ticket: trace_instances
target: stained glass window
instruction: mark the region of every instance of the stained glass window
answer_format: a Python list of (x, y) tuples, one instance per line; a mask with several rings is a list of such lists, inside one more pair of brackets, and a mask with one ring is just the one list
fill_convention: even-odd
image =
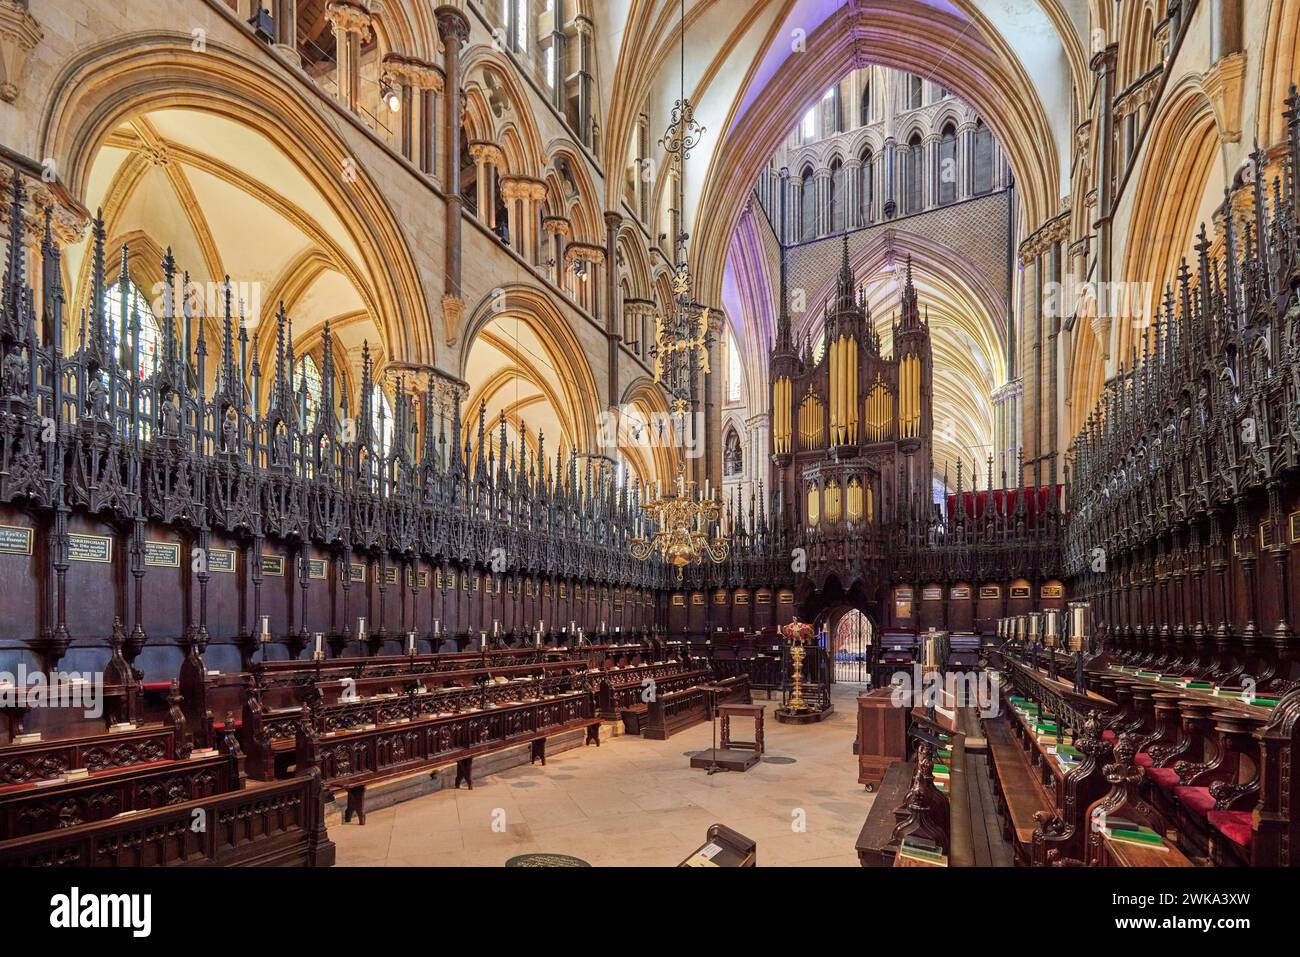
[(305, 384), (306, 400), (306, 412), (302, 426), (305, 431), (310, 431), (316, 426), (321, 396), (321, 378), (319, 370), (313, 358), (309, 355), (303, 355), (299, 362), (297, 372), (298, 380), (294, 385), (301, 390)]
[(371, 422), (375, 445), (375, 451), (382, 457), (386, 457), (392, 447), (394, 431), (394, 417), (392, 408), (381, 386), (375, 385), (372, 392), (371, 412), (372, 418)]
[[(156, 369), (159, 327), (146, 299), (136, 284), (129, 280), (126, 303), (126, 331), (130, 333), (132, 317), (139, 317), (140, 358), (137, 373), (141, 379), (148, 378)], [(129, 336), (123, 346), (123, 302), (120, 283), (105, 291), (105, 317), (109, 338), (120, 365), (130, 365), (132, 345)]]

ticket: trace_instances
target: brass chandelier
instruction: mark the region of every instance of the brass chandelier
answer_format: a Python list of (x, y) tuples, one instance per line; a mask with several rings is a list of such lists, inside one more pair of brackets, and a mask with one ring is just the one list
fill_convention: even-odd
[(630, 553), (639, 560), (646, 560), (653, 554), (659, 554), (665, 563), (676, 569), (677, 580), (681, 580), (685, 566), (702, 562), (706, 556), (715, 563), (725, 562), (729, 554), (729, 545), (720, 533), (721, 502), (707, 480), (702, 495), (697, 495), (697, 483), (685, 479), (684, 473), (679, 473), (676, 490), (665, 494), (661, 483), (657, 483), (654, 498), (641, 506), (652, 523), (653, 536), (646, 538), (644, 521), (638, 520), (637, 536), (629, 541)]
[(654, 378), (667, 392), (673, 414), (684, 417), (690, 401), (696, 364), (703, 375), (710, 374), (708, 349), (711, 343), (709, 328), (710, 310), (693, 302), (687, 243), (689, 237), (681, 225), (684, 209), (686, 163), (693, 148), (698, 145), (705, 130), (694, 118), (694, 107), (685, 92), (685, 0), (681, 2), (681, 53), (680, 94), (672, 109), (670, 122), (660, 143), (677, 172), (677, 194), (675, 199), (679, 218), (677, 234), (673, 237), (676, 263), (672, 284), (673, 298), (670, 316), (656, 316), (656, 340), (651, 352), (654, 358)]

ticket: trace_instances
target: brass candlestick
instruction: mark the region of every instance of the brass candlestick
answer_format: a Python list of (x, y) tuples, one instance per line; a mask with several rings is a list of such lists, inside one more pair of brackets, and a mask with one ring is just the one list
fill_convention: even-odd
[(802, 668), (805, 652), (802, 642), (796, 640), (791, 646), (791, 654), (793, 677), (793, 689), (789, 705), (789, 710), (794, 711), (806, 710), (806, 704), (803, 697), (803, 681)]

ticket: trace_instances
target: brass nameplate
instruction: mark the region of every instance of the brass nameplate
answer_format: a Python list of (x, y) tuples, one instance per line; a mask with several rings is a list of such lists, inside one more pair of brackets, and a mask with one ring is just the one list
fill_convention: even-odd
[(281, 556), (263, 554), (261, 558), (262, 573), (267, 576), (278, 577), (283, 577), (284, 573), (284, 558)]
[(0, 525), (0, 554), (25, 555), (29, 557), (32, 553), (33, 532), (32, 528), (4, 525)]
[(1062, 585), (1058, 584), (1045, 584), (1040, 587), (1040, 597), (1056, 599), (1063, 597), (1064, 590)]
[(994, 585), (988, 585), (980, 587), (979, 596), (982, 599), (998, 599), (1002, 596), (1000, 586)]
[(941, 587), (928, 586), (923, 589), (922, 596), (922, 601), (931, 601), (942, 600), (943, 596), (943, 591)]
[(954, 586), (950, 591), (950, 598), (957, 600), (967, 600), (971, 598), (971, 590), (969, 586)]
[(1010, 587), (1009, 597), (1013, 599), (1024, 599), (1031, 598), (1031, 587), (1026, 585), (1014, 585)]
[(179, 567), (180, 551), (180, 544), (158, 541), (145, 541), (144, 546), (144, 562), (146, 566), (167, 567)]
[(209, 572), (230, 573), (235, 573), (235, 558), (236, 554), (234, 550), (210, 548), (208, 552), (208, 568)]
[(685, 596), (678, 594), (674, 594), (672, 597), (672, 605), (675, 607), (685, 607)]
[(366, 580), (366, 566), (361, 563), (351, 563), (350, 568), (350, 580), (353, 582), (364, 583)]
[(394, 567), (389, 566), (385, 570), (385, 576), (384, 580), (386, 585), (394, 585), (398, 584), (398, 570)]
[(112, 557), (112, 539), (107, 536), (76, 534), (70, 534), (69, 539), (69, 557), (71, 561), (102, 563), (111, 563)]
[(311, 579), (323, 580), (327, 578), (328, 570), (328, 564), (326, 560), (322, 559), (308, 559), (308, 577)]

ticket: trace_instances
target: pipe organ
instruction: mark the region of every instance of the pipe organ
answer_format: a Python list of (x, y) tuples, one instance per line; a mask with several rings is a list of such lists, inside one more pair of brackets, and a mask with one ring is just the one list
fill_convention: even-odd
[[(931, 359), (929, 328), (919, 308), (909, 259), (893, 334), (893, 356), (884, 355), (863, 292), (855, 287), (845, 238), (838, 282), (823, 316), (824, 348), (816, 355), (808, 338), (796, 348), (786, 301), (785, 271), (783, 267), (782, 308), (771, 362), (773, 436), (772, 485), (781, 501), (795, 504), (780, 517), (795, 540), (815, 528), (819, 542), (840, 542), (845, 547), (832, 549), (838, 560), (821, 564), (814, 576), (836, 574), (842, 586), (874, 578), (886, 533), (878, 526), (882, 517), (913, 511), (900, 505), (900, 499), (919, 494), (928, 501), (930, 481)], [(797, 407), (797, 448), (789, 442), (790, 396), (800, 396)]]

